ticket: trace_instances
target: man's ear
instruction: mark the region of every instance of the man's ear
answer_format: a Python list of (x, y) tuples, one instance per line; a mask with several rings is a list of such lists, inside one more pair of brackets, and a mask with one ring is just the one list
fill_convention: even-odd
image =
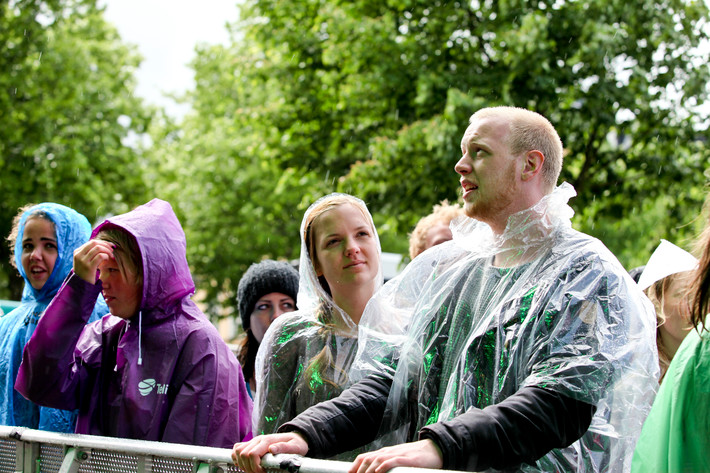
[(530, 150), (525, 153), (521, 178), (524, 181), (530, 180), (541, 172), (545, 158), (541, 151), (535, 150)]

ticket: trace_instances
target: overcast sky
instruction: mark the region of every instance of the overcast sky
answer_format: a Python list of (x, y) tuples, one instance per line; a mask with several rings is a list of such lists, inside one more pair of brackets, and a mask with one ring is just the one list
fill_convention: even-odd
[(183, 92), (193, 87), (193, 72), (187, 65), (194, 57), (195, 46), (199, 43), (226, 44), (229, 40), (226, 24), (238, 20), (237, 0), (103, 0), (102, 4), (106, 5), (105, 18), (116, 26), (124, 42), (136, 45), (144, 59), (137, 73), (137, 94), (154, 104), (163, 106), (169, 114), (178, 117), (184, 115), (184, 110), (168, 98), (164, 97), (164, 92)]

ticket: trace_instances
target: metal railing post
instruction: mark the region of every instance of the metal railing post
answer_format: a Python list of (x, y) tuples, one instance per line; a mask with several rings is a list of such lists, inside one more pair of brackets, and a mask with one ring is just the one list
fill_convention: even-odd
[(81, 462), (82, 462), (89, 458), (89, 453), (79, 448), (73, 447), (67, 447), (63, 461), (58, 473), (77, 473)]
[(24, 473), (40, 473), (40, 465), (39, 461), (40, 451), (40, 445), (33, 442), (18, 441), (18, 455), (17, 464), (20, 469), (17, 471)]

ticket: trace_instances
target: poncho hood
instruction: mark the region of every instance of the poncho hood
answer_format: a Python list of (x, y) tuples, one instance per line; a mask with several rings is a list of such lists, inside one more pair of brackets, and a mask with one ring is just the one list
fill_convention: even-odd
[(572, 197), (576, 196), (576, 192), (570, 184), (563, 183), (533, 206), (510, 216), (503, 234), (496, 235), (486, 223), (464, 216), (455, 218), (450, 225), (454, 242), (463, 249), (484, 256), (491, 256), (503, 250), (524, 251), (532, 247), (547, 244), (552, 241), (550, 237), (554, 232), (571, 228), (571, 219), (575, 212), (567, 203)]
[[(41, 203), (30, 208), (23, 213), (20, 220), (18, 233), (14, 249), (15, 264), (20, 274), (25, 281), (22, 298), (23, 303), (35, 300), (47, 304), (57, 292), (63, 281), (73, 267), (73, 251), (88, 241), (92, 229), (86, 217), (72, 209), (56, 203)], [(56, 235), (58, 255), (51, 274), (41, 290), (34, 289), (30, 283), (21, 262), (24, 234), (24, 228), (28, 218), (38, 212), (42, 212), (48, 216), (54, 224)]]
[[(340, 195), (346, 196), (351, 199), (355, 199), (365, 214), (370, 225), (376, 242), (378, 259), (381, 259), (381, 247), (378, 234), (371, 215), (365, 203), (358, 198), (345, 194), (333, 193), (319, 199), (310, 206), (304, 214), (300, 229), (301, 241), (301, 247), (299, 265), (299, 289), (297, 299), (298, 313), (314, 315), (322, 301), (332, 312), (335, 324), (341, 334), (349, 334), (357, 337), (357, 325), (346, 312), (336, 305), (332, 297), (321, 285), (316, 274), (305, 239), (306, 226), (312, 211), (320, 205), (322, 201)], [(382, 265), (380, 263), (376, 279), (374, 293), (383, 285)]]
[(150, 312), (149, 320), (143, 321), (150, 323), (150, 319), (165, 317), (165, 308), (176, 303), (186, 296), (194, 293), (195, 289), (186, 257), (186, 236), (170, 204), (160, 199), (154, 199), (129, 212), (106, 220), (92, 232), (92, 239), (103, 229), (113, 226), (124, 230), (134, 237), (140, 249), (143, 269), (143, 293), (140, 308), (143, 312), (144, 319)]
[[(300, 282), (297, 300), (298, 310), (279, 316), (268, 329), (259, 348), (255, 364), (255, 375), (257, 386), (254, 409), (253, 424), (257, 434), (275, 433), (277, 428), (311, 406), (339, 395), (348, 384), (347, 374), (357, 350), (357, 325), (344, 310), (339, 307), (318, 280), (305, 239), (306, 225), (312, 212), (325, 200), (342, 195), (363, 211), (371, 228), (376, 242), (378, 260), (381, 254), (379, 238), (370, 214), (364, 202), (350, 195), (336, 193), (323, 197), (311, 205), (305, 213), (301, 226)], [(333, 318), (333, 324), (328, 326), (319, 319), (320, 310), (329, 310)], [(378, 291), (383, 282), (381, 264), (376, 278), (374, 291)], [(322, 357), (327, 352), (330, 356)]]

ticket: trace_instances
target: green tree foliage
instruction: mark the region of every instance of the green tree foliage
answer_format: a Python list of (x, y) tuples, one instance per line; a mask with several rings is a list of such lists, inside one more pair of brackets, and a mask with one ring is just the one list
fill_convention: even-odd
[[(0, 110), (3, 116), (0, 131), (0, 166), (1, 170), (0, 233), (3, 237), (9, 235), (12, 219), (21, 205), (46, 201), (53, 201), (72, 207), (85, 214), (92, 223), (106, 214), (123, 212), (144, 201), (147, 195), (142, 173), (141, 157), (130, 144), (130, 140), (147, 129), (151, 114), (133, 94), (135, 83), (133, 74), (140, 60), (133, 50), (122, 43), (114, 27), (106, 23), (94, 0), (31, 0), (9, 1), (0, 1)], [(9, 264), (8, 244), (0, 245), (0, 297), (19, 299), (22, 283)]]
[(324, 188), (315, 181), (315, 173), (293, 167), (281, 168), (270, 150), (263, 143), (262, 128), (250, 129), (246, 122), (213, 118), (208, 122), (187, 117), (179, 129), (166, 122), (153, 130), (160, 138), (160, 145), (151, 150), (154, 164), (146, 177), (152, 182), (156, 182), (160, 196), (172, 203), (186, 232), (188, 257), (197, 285), (205, 294), (197, 294), (207, 302), (210, 314), (229, 315), (237, 304), (233, 299), (239, 279), (250, 264), (265, 257), (296, 259), (300, 254), (299, 225), (304, 209), (316, 196), (315, 189)]
[(566, 146), (566, 162), (562, 178), (577, 187), (575, 226), (602, 238), (628, 267), (644, 262), (661, 237), (676, 241), (693, 233), (687, 225), (700, 210), (708, 164), (707, 135), (697, 108), (706, 101), (708, 76), (707, 50), (699, 50), (708, 13), (704, 2), (673, 0), (620, 1), (616, 0), (543, 0), (532, 2), (516, 0), (428, 1), (246, 0), (241, 6), (241, 20), (231, 26), (232, 45), (200, 48), (194, 65), (198, 87), (187, 99), (195, 110), (178, 127), (165, 122), (153, 131), (156, 178), (178, 205), (188, 232), (189, 252), (197, 276), (211, 282), (213, 300), (220, 291), (232, 292), (245, 266), (266, 256), (294, 258), (298, 252), (297, 227), (304, 209), (317, 196), (336, 190), (357, 194), (370, 204), (386, 251), (406, 252), (406, 236), (417, 220), (442, 199), (456, 200), (458, 183), (453, 167), (460, 156), (460, 140), (471, 112), (486, 105), (515, 105), (539, 111), (554, 122)]
[[(692, 233), (685, 225), (699, 212), (709, 155), (694, 106), (705, 101), (708, 76), (707, 53), (696, 49), (707, 38), (701, 30), (708, 13), (702, 2), (622, 2), (608, 1), (558, 2), (489, 2), (473, 2), (472, 7), (443, 2), (432, 7), (401, 2), (407, 35), (401, 43), (413, 42), (411, 61), (419, 71), (427, 71), (419, 75), (415, 103), (422, 103), (421, 120), (399, 131), (399, 135), (375, 146), (364, 170), (355, 167), (346, 180), (357, 190), (374, 175), (379, 189), (366, 193), (394, 213), (398, 194), (406, 201), (420, 195), (422, 183), (432, 184), (426, 160), (447, 159), (452, 166), (459, 154), (446, 146), (458, 142), (467, 121), (461, 117), (484, 105), (513, 104), (541, 112), (555, 124), (566, 145), (566, 163), (561, 177), (576, 187), (579, 196), (570, 203), (579, 212), (575, 222), (578, 229), (601, 237), (629, 267), (644, 262), (661, 237), (678, 240)], [(407, 175), (404, 187), (387, 178), (383, 175)], [(661, 221), (643, 217), (651, 208), (660, 209)], [(440, 190), (437, 197), (450, 197)]]

